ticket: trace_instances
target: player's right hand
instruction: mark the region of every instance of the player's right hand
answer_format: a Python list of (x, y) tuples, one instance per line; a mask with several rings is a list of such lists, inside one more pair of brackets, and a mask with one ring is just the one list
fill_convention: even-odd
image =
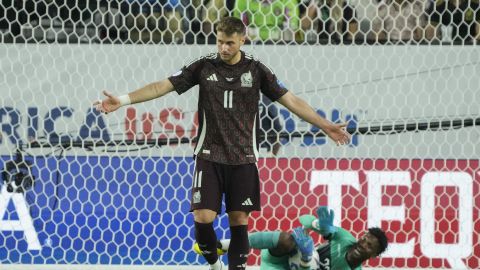
[(302, 261), (307, 262), (308, 262), (312, 259), (314, 247), (313, 239), (306, 233), (304, 228), (302, 227), (298, 227), (293, 230), (292, 235), (293, 238), (297, 246), (298, 251), (301, 253), (301, 257)]
[(120, 100), (116, 97), (114, 96), (110, 93), (104, 90), (103, 93), (106, 97), (106, 98), (102, 100), (98, 100), (93, 103), (93, 105), (97, 111), (104, 113), (109, 113), (114, 111), (121, 107)]

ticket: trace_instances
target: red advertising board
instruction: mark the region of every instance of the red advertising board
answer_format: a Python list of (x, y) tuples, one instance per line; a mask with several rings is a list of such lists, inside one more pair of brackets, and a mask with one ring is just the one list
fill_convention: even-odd
[[(303, 214), (314, 214), (318, 205), (327, 205), (335, 210), (336, 217), (343, 228), (349, 230), (355, 236), (361, 235), (368, 227), (379, 226), (386, 231), (390, 244), (388, 252), (380, 259), (370, 260), (368, 265), (376, 267), (475, 269), (480, 268), (480, 246), (479, 242), (480, 222), (479, 218), (480, 200), (479, 190), (480, 182), (479, 160), (435, 160), (403, 159), (399, 160), (347, 159), (263, 159), (258, 163), (262, 184), (262, 211), (252, 214), (249, 231), (278, 230), (289, 230), (300, 225), (296, 218)], [(252, 256), (248, 263), (259, 264), (258, 256)], [(322, 241), (318, 237), (314, 236), (316, 242)]]

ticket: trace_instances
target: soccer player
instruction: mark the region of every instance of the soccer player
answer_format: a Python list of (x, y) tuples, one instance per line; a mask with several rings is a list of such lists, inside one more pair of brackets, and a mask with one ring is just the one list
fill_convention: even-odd
[(107, 113), (113, 112), (122, 106), (146, 101), (161, 97), (175, 90), (178, 94), (182, 94), (194, 86), (199, 85), (198, 113), (199, 117), (199, 135), (195, 151), (195, 166), (191, 203), (191, 210), (194, 216), (195, 238), (212, 270), (224, 269), (216, 251), (216, 236), (212, 223), (221, 210), (222, 194), (225, 194), (226, 211), (229, 217), (231, 243), (228, 254), (229, 269), (241, 270), (245, 268), (249, 247), (247, 228), (249, 212), (260, 210), (260, 186), (257, 166), (258, 148), (257, 130), (259, 123), (258, 108), (260, 91), (273, 101), (277, 101), (304, 120), (321, 129), (338, 145), (348, 144), (350, 137), (345, 129), (346, 123), (334, 124), (317, 114), (313, 108), (285, 88), (272, 71), (260, 61), (239, 49), (245, 43), (245, 27), (240, 19), (232, 17), (223, 17), (217, 25), (217, 53), (208, 54), (190, 63), (166, 79), (149, 84), (131, 93), (117, 97), (104, 90), (105, 99), (94, 102), (97, 110)]
[[(347, 231), (339, 227), (333, 226), (333, 221), (334, 215), (333, 210), (328, 211), (327, 207), (322, 206), (317, 209), (318, 218), (312, 215), (305, 215), (300, 217), (300, 221), (304, 227), (295, 228), (292, 233), (276, 231), (268, 232), (257, 232), (249, 235), (250, 246), (255, 249), (261, 249), (261, 270), (345, 270), (352, 269), (357, 270), (361, 269), (361, 264), (371, 258), (376, 257), (385, 251), (388, 245), (387, 237), (382, 229), (374, 227), (369, 229), (361, 238), (357, 240)], [(315, 247), (312, 239), (308, 234), (307, 230), (312, 230), (322, 235), (326, 242)], [(217, 242), (217, 253), (222, 254), (228, 250), (230, 240), (226, 239)], [(199, 254), (198, 245), (194, 245), (194, 250)]]

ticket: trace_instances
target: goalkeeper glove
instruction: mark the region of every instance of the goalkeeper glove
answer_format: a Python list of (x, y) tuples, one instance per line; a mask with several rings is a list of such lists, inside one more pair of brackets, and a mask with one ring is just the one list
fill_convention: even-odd
[(325, 206), (321, 206), (317, 209), (318, 223), (319, 224), (313, 224), (314, 228), (318, 226), (318, 230), (320, 231), (323, 236), (327, 236), (336, 232), (337, 228), (333, 225), (334, 215), (334, 211), (332, 210), (329, 211), (327, 207)]
[(313, 255), (314, 245), (312, 238), (306, 233), (304, 228), (302, 227), (298, 227), (293, 230), (292, 235), (293, 238), (297, 246), (298, 251), (301, 253), (301, 257), (302, 267), (306, 267), (309, 265)]

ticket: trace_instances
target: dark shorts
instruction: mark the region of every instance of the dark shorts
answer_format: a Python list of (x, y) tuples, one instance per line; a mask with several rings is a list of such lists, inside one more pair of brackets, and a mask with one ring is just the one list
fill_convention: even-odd
[(195, 171), (194, 172), (190, 212), (197, 209), (208, 209), (216, 212), (220, 215), (222, 204), (222, 195), (225, 194), (225, 198), (226, 212), (237, 211), (251, 212), (260, 210), (260, 187), (258, 169), (256, 163), (237, 165), (230, 165), (212, 162), (196, 157)]

